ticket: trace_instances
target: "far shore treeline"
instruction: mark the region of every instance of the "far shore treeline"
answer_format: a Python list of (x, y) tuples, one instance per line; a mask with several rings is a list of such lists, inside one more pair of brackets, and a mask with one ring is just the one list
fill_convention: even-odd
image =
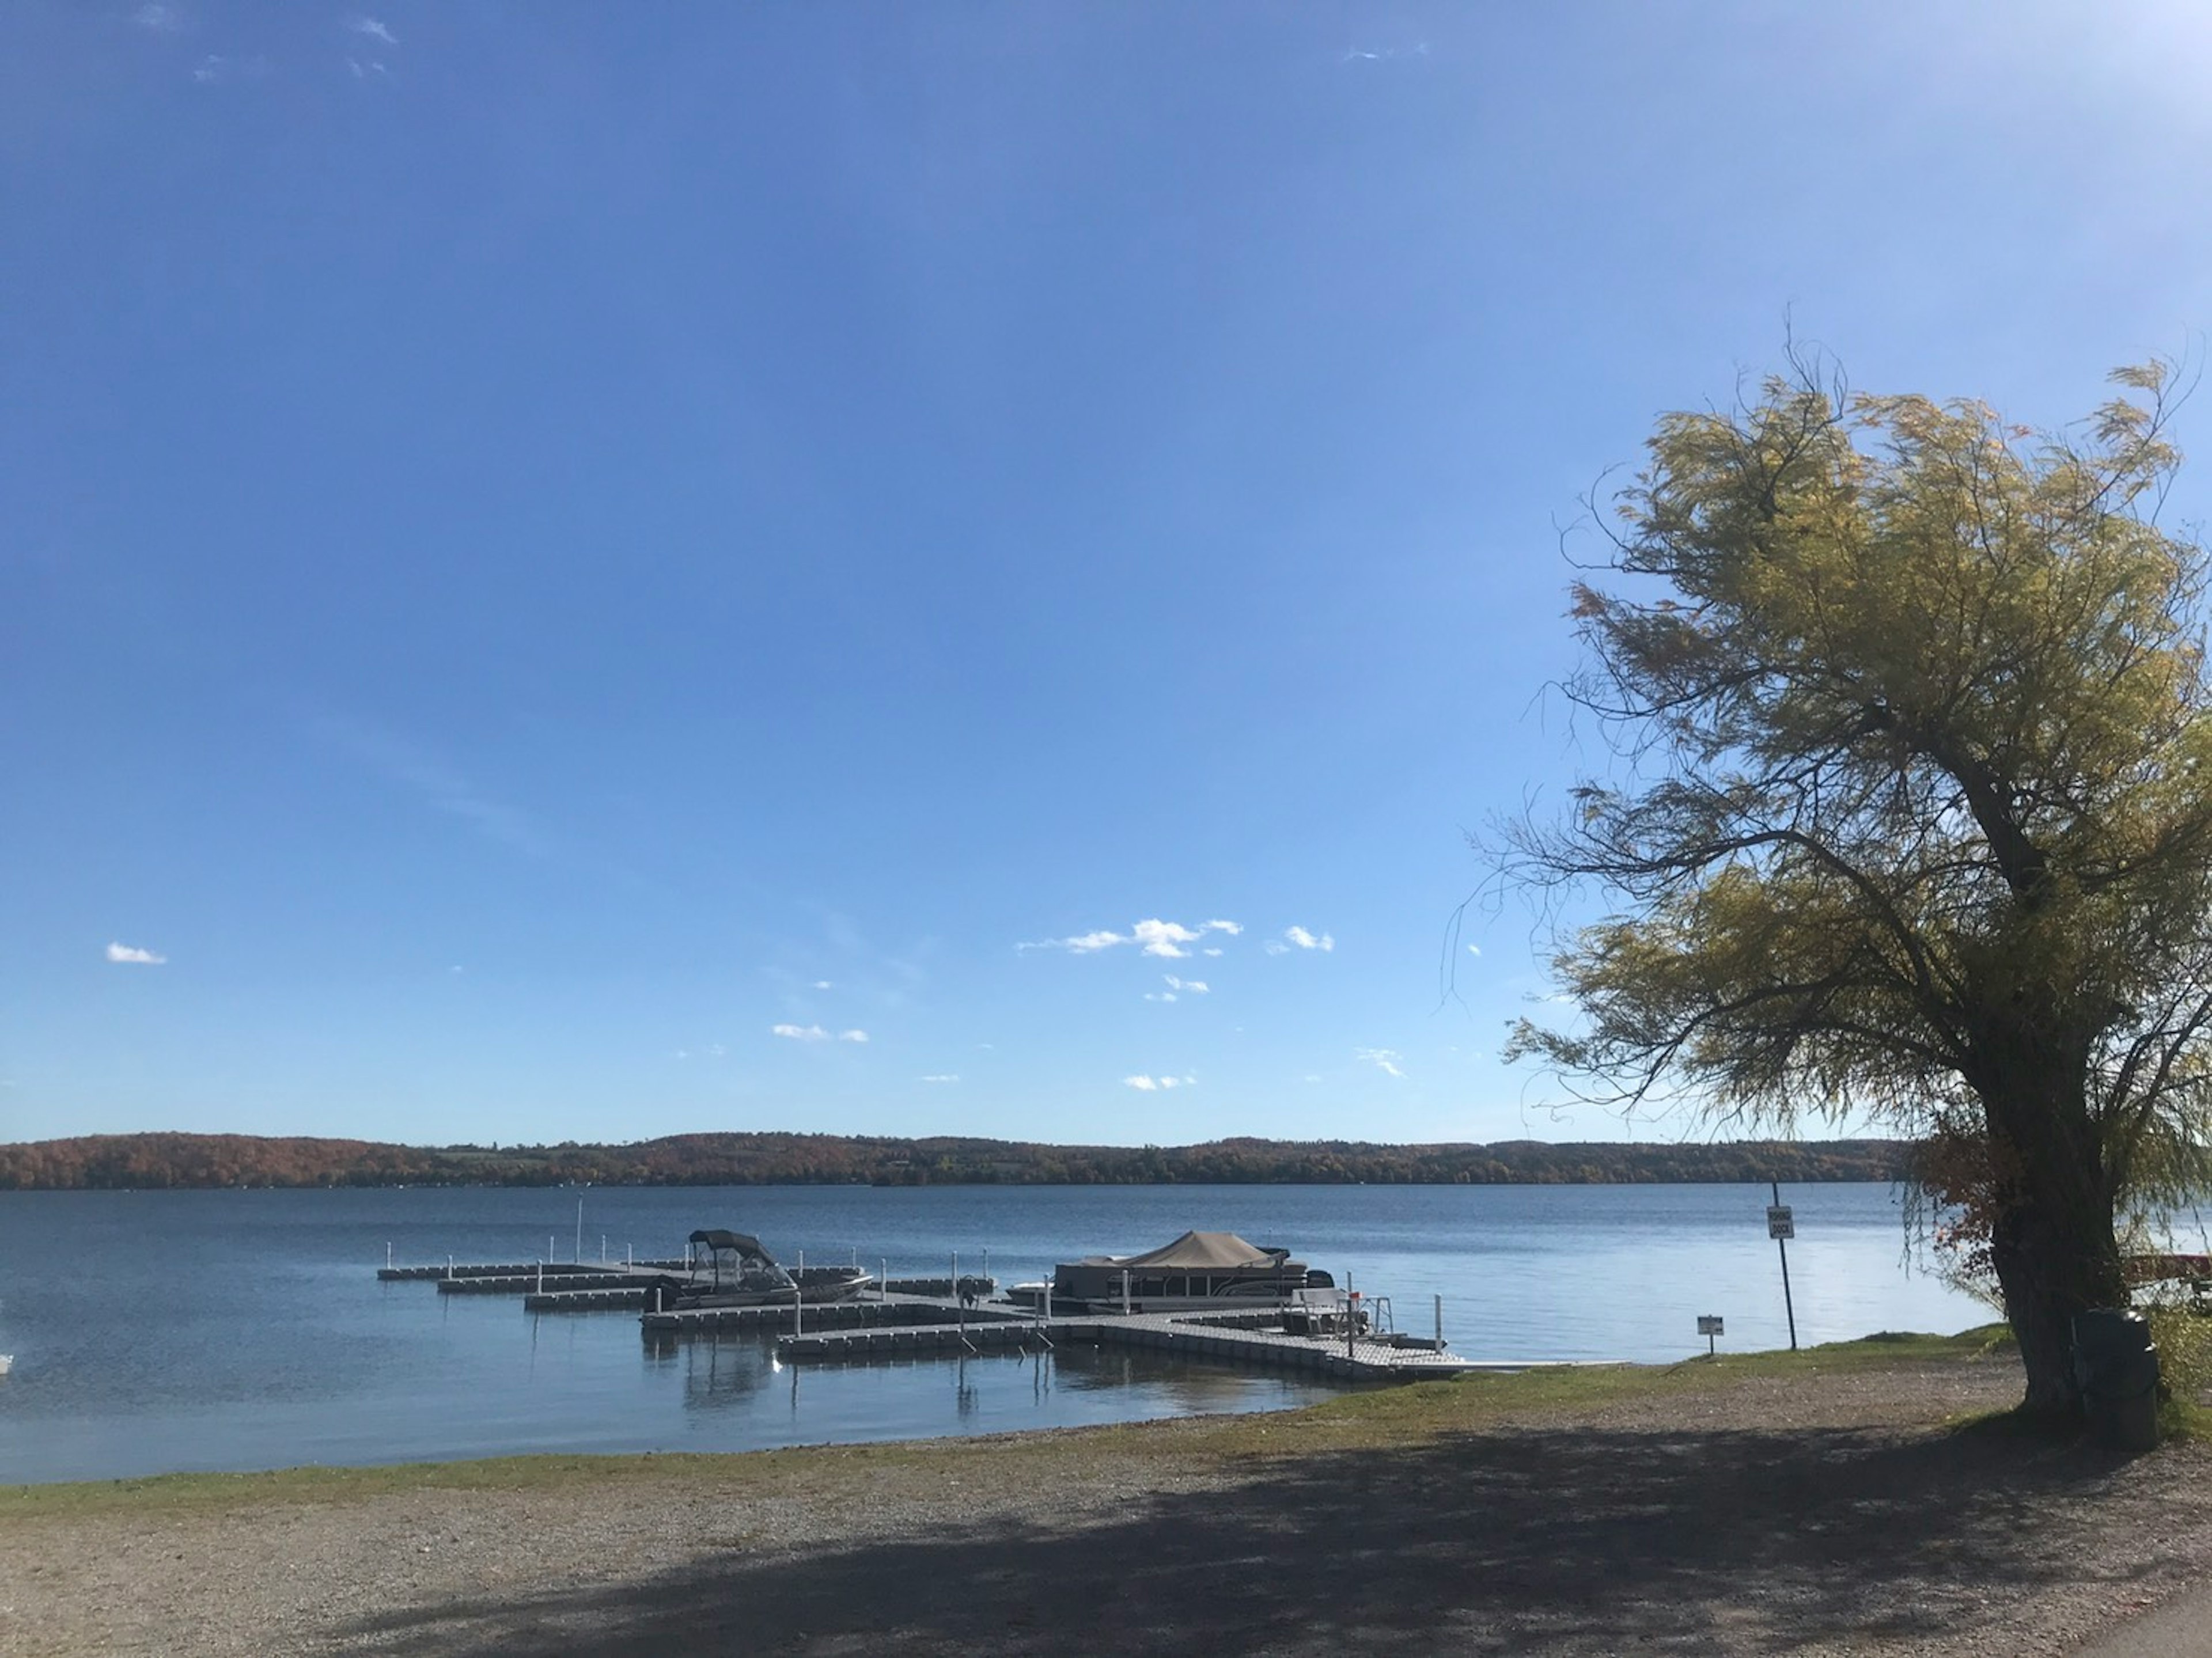
[(155, 1133), (0, 1145), (0, 1190), (439, 1186), (874, 1184), (893, 1186), (982, 1184), (1531, 1184), (1892, 1181), (1908, 1177), (1910, 1146), (1898, 1140), (1659, 1144), (1511, 1142), (1407, 1145), (1233, 1139), (1182, 1147), (1060, 1146), (968, 1138), (901, 1139), (769, 1133), (688, 1133), (629, 1144), (418, 1147), (343, 1139)]

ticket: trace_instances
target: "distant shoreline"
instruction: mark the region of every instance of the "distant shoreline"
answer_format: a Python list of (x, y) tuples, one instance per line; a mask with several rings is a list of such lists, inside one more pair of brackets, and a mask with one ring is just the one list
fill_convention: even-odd
[(1911, 1178), (1911, 1145), (1898, 1140), (1743, 1141), (1668, 1145), (1532, 1141), (1415, 1145), (1234, 1139), (1178, 1147), (1066, 1146), (955, 1137), (914, 1139), (762, 1133), (692, 1133), (625, 1144), (421, 1147), (346, 1139), (156, 1133), (0, 1144), (0, 1191), (282, 1188), (815, 1186), (1566, 1185), (1894, 1182)]

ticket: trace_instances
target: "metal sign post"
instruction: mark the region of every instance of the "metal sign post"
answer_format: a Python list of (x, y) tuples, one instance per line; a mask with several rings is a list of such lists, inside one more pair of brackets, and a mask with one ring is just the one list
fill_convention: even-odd
[(1717, 1337), (1724, 1333), (1724, 1319), (1719, 1315), (1698, 1315), (1697, 1321), (1698, 1333), (1707, 1335), (1709, 1345), (1709, 1357), (1713, 1356), (1716, 1351), (1715, 1343)]
[(1786, 1241), (1794, 1236), (1794, 1220), (1792, 1209), (1780, 1204), (1778, 1182), (1770, 1182), (1771, 1203), (1767, 1211), (1768, 1228), (1771, 1238), (1777, 1242), (1780, 1257), (1782, 1278), (1785, 1298), (1785, 1312), (1788, 1319), (1791, 1351), (1799, 1350), (1787, 1263)]

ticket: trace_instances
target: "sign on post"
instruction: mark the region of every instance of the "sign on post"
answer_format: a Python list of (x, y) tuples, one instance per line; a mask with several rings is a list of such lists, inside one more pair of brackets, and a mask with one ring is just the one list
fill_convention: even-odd
[(1724, 1319), (1720, 1315), (1703, 1315), (1697, 1317), (1698, 1333), (1708, 1338), (1709, 1357), (1715, 1353), (1715, 1339), (1724, 1333)]
[(1794, 1219), (1791, 1206), (1777, 1204), (1768, 1206), (1766, 1212), (1770, 1239), (1778, 1241), (1794, 1239)]

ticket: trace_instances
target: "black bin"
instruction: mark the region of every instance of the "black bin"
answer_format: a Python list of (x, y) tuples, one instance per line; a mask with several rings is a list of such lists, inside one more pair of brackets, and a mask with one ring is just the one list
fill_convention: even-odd
[(2099, 1439), (2112, 1448), (2132, 1453), (2149, 1451), (2158, 1444), (2157, 1392), (2160, 1375), (2157, 1353), (2147, 1321), (2141, 1313), (2127, 1309), (2098, 1309), (2078, 1313), (2073, 1322), (2075, 1365), (2088, 1425)]

